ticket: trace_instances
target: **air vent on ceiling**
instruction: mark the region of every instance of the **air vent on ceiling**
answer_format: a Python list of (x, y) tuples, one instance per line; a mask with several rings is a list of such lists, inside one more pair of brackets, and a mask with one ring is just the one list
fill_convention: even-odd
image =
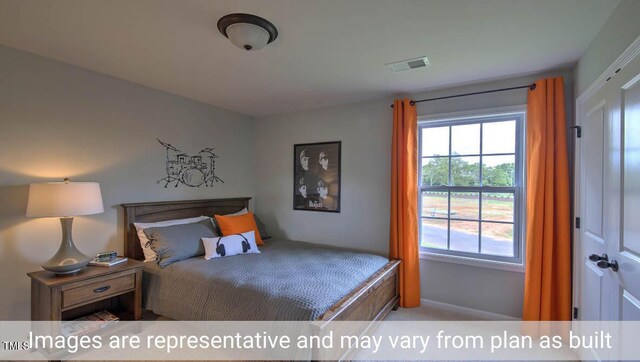
[(415, 58), (394, 62), (386, 64), (389, 69), (394, 72), (401, 72), (421, 68), (427, 67), (430, 65), (429, 61), (426, 56)]

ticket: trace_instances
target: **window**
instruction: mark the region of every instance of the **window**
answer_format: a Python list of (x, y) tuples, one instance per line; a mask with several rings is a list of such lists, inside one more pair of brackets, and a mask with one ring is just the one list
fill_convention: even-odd
[(522, 264), (522, 251), (523, 229), (522, 221), (523, 175), (523, 144), (524, 112), (427, 121), (421, 121), (419, 125), (419, 146), (420, 152), (419, 173), (420, 203), (419, 207), (420, 223), (420, 250), (427, 253), (497, 262)]

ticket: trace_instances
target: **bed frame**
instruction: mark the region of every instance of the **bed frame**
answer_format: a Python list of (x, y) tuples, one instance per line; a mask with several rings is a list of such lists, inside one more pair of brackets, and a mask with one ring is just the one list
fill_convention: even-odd
[[(399, 260), (391, 260), (386, 265), (331, 307), (321, 316), (314, 323), (320, 331), (328, 324), (333, 321), (370, 321), (374, 322), (383, 320), (392, 309), (396, 311), (399, 300)], [(235, 198), (176, 201), (135, 203), (121, 204), (124, 209), (124, 252), (126, 257), (138, 260), (144, 260), (144, 256), (133, 222), (156, 222), (165, 220), (195, 217), (203, 215), (227, 214), (239, 211), (249, 206), (249, 197)], [(375, 327), (375, 323), (371, 323), (363, 333), (369, 333)], [(348, 350), (343, 357), (347, 356)]]

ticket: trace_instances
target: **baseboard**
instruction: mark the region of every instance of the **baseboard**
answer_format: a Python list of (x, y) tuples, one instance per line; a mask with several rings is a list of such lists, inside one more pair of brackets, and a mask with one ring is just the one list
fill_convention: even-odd
[(437, 308), (453, 312), (464, 314), (481, 319), (488, 320), (511, 321), (517, 321), (521, 319), (506, 315), (495, 313), (480, 310), (456, 305), (452, 304), (435, 301), (426, 299), (421, 299), (421, 304), (424, 306)]

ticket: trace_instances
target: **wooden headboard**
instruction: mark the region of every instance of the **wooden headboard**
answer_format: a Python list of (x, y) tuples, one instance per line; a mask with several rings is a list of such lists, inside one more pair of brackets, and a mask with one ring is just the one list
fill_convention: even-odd
[(173, 201), (120, 204), (124, 209), (124, 256), (137, 260), (144, 260), (144, 256), (136, 230), (133, 222), (139, 222), (144, 223), (202, 216), (212, 216), (216, 214), (227, 214), (239, 211), (246, 207), (248, 208), (250, 197), (243, 197), (239, 198), (214, 199), (198, 200)]

